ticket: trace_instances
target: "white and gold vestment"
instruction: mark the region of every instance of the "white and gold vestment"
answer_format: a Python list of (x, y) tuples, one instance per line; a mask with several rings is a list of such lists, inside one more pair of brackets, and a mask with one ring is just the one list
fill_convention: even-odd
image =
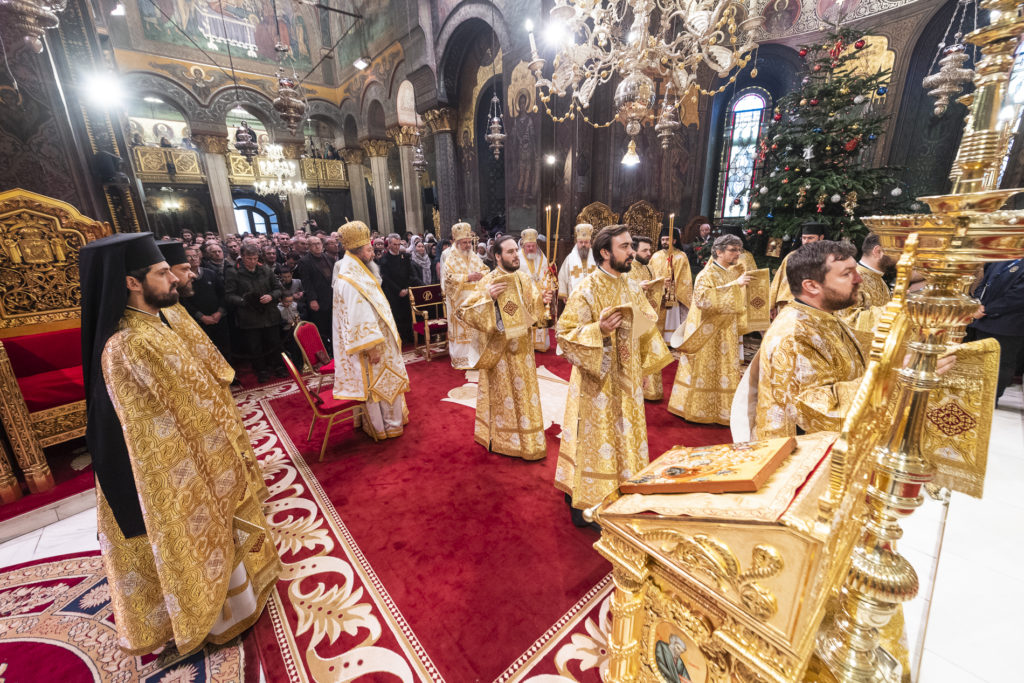
[(573, 248), (560, 267), (558, 275), (558, 297), (563, 300), (567, 299), (584, 278), (594, 271), (597, 266), (591, 250), (587, 249), (587, 259), (585, 263), (581, 259), (577, 248)]
[(463, 251), (454, 246), (449, 251), (442, 267), (442, 286), (445, 298), (446, 317), (448, 322), (447, 334), (450, 360), (453, 368), (462, 370), (475, 369), (477, 361), (479, 345), (477, 332), (457, 319), (456, 312), (467, 298), (479, 291), (479, 281), (469, 283), (468, 276), (473, 273), (487, 274), (489, 270), (474, 250)]
[[(542, 293), (548, 280), (548, 261), (545, 255), (538, 250), (533, 254), (528, 254), (521, 248), (519, 253), (521, 268)], [(530, 333), (535, 351), (545, 352), (550, 349), (550, 336), (549, 327), (544, 327), (545, 316), (537, 317), (537, 324)]]
[(655, 308), (659, 315), (659, 327), (666, 341), (670, 341), (673, 334), (684, 321), (691, 304), (693, 281), (687, 255), (679, 249), (673, 249), (670, 253), (667, 249), (655, 252), (650, 259), (650, 267), (656, 278), (665, 278), (665, 287), (673, 286), (675, 295), (670, 298), (670, 307), (660, 303)]
[[(567, 360), (573, 365), (555, 479), (556, 487), (571, 495), (573, 507), (581, 509), (593, 506), (617, 488), (619, 481), (630, 477), (649, 463), (645, 409), (642, 388), (642, 378), (663, 368), (673, 359), (656, 325), (657, 315), (637, 283), (624, 275), (607, 273), (599, 267), (574, 290), (557, 325), (557, 340)], [(644, 316), (651, 326), (642, 336), (634, 337), (630, 324), (624, 324), (606, 338), (599, 327), (602, 311), (623, 305), (632, 307), (632, 316)], [(640, 321), (633, 321), (637, 329), (641, 329)]]

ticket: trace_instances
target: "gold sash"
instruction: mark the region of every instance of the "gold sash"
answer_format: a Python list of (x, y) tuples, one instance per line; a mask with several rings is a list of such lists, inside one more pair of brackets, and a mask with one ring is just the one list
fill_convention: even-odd
[(768, 269), (759, 269), (748, 272), (752, 279), (744, 288), (745, 306), (738, 318), (738, 329), (740, 335), (767, 330), (770, 324), (769, 294), (770, 288), (770, 273)]
[(496, 302), (505, 338), (509, 340), (518, 338), (529, 333), (529, 328), (534, 324), (535, 320), (529, 307), (524, 304), (521, 284), (516, 273), (498, 275), (491, 280), (491, 284), (508, 284), (506, 288), (497, 298)]

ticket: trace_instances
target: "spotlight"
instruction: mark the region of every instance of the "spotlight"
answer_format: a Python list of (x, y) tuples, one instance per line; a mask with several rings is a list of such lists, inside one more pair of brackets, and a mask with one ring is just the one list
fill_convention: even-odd
[(547, 25), (545, 29), (545, 39), (548, 44), (553, 47), (560, 48), (567, 42), (568, 36), (568, 31), (566, 25), (559, 21), (552, 20)]
[(353, 62), (353, 66), (359, 70), (365, 70), (369, 66), (369, 62), (365, 57), (360, 57)]
[(125, 16), (126, 12), (124, 4), (119, 1), (114, 8), (110, 11), (110, 16)]
[(555, 165), (557, 159), (554, 154), (547, 154), (545, 157), (545, 161), (547, 165), (551, 166)]
[(84, 95), (91, 104), (99, 108), (110, 109), (119, 107), (124, 97), (123, 89), (117, 75), (110, 71), (95, 73), (86, 78), (84, 85)]
[(635, 141), (631, 139), (626, 153), (622, 159), (621, 163), (626, 166), (632, 167), (637, 165), (640, 163), (640, 159), (636, 151)]
[(534, 25), (531, 19), (527, 18), (524, 24), (524, 27), (527, 32), (532, 32), (534, 29)]

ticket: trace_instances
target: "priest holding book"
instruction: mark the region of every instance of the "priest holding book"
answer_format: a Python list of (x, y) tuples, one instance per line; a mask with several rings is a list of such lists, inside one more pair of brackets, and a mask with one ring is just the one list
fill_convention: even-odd
[(639, 284), (628, 277), (634, 259), (632, 241), (627, 225), (610, 225), (599, 231), (593, 241), (592, 254), (600, 266), (574, 289), (557, 324), (557, 340), (572, 368), (555, 481), (555, 486), (566, 493), (572, 508), (573, 524), (587, 525), (581, 511), (595, 505), (649, 463), (645, 409), (642, 388), (643, 377), (661, 370), (673, 359), (657, 327), (657, 314), (648, 302)]
[(493, 452), (529, 460), (539, 460), (546, 456), (545, 428), (540, 399), (532, 336), (533, 325), (546, 323), (548, 306), (554, 295), (553, 290), (543, 291), (520, 267), (520, 258), (515, 239), (510, 235), (503, 235), (494, 242), (492, 255), (497, 267), (480, 280), (478, 289), (461, 303), (456, 313), (456, 319), (478, 332), (479, 378), (474, 436), (476, 441)]
[[(649, 264), (652, 256), (652, 243), (649, 237), (642, 235), (635, 235), (633, 239), (634, 259), (628, 277), (637, 282), (654, 310), (658, 311), (661, 307), (664, 296), (666, 283), (664, 278), (659, 278), (655, 276)], [(643, 389), (644, 399), (648, 401), (660, 401), (663, 397), (663, 383), (660, 369), (659, 371), (643, 377)]]
[(739, 259), (743, 249), (741, 240), (734, 235), (723, 235), (714, 240), (711, 259), (694, 282), (693, 305), (682, 331), (681, 354), (668, 411), (692, 422), (729, 425), (732, 399), (740, 379), (740, 335), (739, 320), (746, 307), (744, 288), (751, 280), (751, 275), (733, 267)]

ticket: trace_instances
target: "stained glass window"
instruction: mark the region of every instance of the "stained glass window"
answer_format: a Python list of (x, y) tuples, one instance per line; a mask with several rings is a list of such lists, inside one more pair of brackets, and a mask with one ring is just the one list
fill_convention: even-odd
[(766, 116), (770, 109), (770, 96), (761, 88), (749, 88), (737, 93), (729, 109), (723, 134), (722, 154), (718, 182), (718, 203), (716, 212), (718, 217), (746, 217), (749, 213), (749, 195), (747, 190), (753, 186), (759, 167), (757, 156), (757, 142)]

